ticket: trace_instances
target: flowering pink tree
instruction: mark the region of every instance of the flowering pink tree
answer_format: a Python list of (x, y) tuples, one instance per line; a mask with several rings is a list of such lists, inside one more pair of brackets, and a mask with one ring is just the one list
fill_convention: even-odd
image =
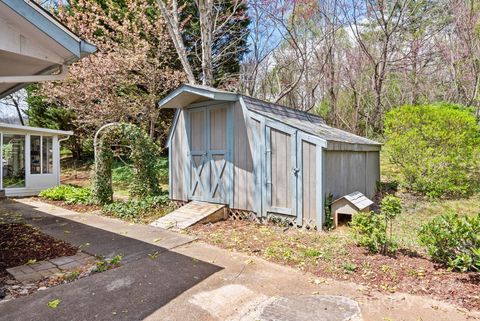
[(58, 18), (79, 35), (96, 45), (98, 49), (96, 53), (81, 60), (71, 66), (68, 77), (63, 81), (52, 83), (45, 83), (40, 86), (40, 92), (52, 102), (74, 111), (77, 134), (90, 135), (99, 127), (107, 122), (120, 121), (133, 122), (142, 125), (149, 133), (151, 137), (157, 136), (161, 139), (165, 137), (171, 116), (162, 118), (156, 104), (165, 94), (185, 81), (185, 75), (178, 62), (172, 42), (169, 37), (162, 18), (158, 13), (157, 8), (151, 6), (147, 0), (131, 0), (123, 7), (113, 0), (106, 0), (104, 8), (95, 1), (79, 0), (68, 6), (59, 5), (57, 13)]

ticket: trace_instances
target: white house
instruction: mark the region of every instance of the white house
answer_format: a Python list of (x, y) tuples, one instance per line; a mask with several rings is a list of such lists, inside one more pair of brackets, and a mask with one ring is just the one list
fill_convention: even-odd
[[(0, 99), (34, 82), (61, 80), (66, 76), (69, 65), (85, 56), (95, 52), (96, 47), (78, 37), (40, 6), (33, 1), (21, 0), (0, 0)], [(60, 168), (60, 142), (70, 136), (73, 132), (0, 123), (0, 158), (2, 163), (0, 167), (0, 189), (4, 189), (7, 196), (24, 196), (36, 194), (43, 189), (59, 184)]]

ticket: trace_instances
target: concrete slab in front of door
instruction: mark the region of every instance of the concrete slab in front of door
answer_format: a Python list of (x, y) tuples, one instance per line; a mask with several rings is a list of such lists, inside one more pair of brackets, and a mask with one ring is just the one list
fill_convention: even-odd
[(226, 218), (227, 214), (227, 209), (226, 205), (195, 201), (193, 201), (183, 206), (150, 224), (152, 226), (168, 229), (184, 229), (198, 223), (202, 223), (215, 222)]

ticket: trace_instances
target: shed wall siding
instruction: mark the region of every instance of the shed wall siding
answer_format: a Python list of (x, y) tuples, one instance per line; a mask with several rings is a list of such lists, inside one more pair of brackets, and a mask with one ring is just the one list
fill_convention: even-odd
[(316, 145), (310, 143), (302, 140), (302, 162), (303, 168), (302, 179), (303, 177), (302, 187), (303, 207), (302, 205), (303, 213), (303, 221), (308, 222), (316, 222), (317, 216), (317, 193), (316, 189), (317, 184), (316, 180), (317, 176), (317, 166), (320, 171), (322, 166), (319, 167), (317, 163), (316, 156)]
[(251, 129), (247, 129), (242, 109), (238, 101), (236, 102), (234, 108), (234, 118), (235, 122), (234, 135), (234, 155), (233, 159), (234, 163), (234, 177), (233, 200), (233, 207), (237, 209), (248, 210), (255, 211), (255, 206), (254, 202), (255, 196), (255, 184), (253, 174), (253, 160), (252, 153), (254, 148), (258, 148), (259, 147), (254, 145)]
[(376, 183), (380, 180), (379, 165), (379, 152), (375, 151), (369, 152), (341, 151), (331, 151), (327, 150), (325, 154), (326, 158), (325, 171), (326, 169), (326, 195), (331, 194), (336, 198), (346, 195), (355, 191), (359, 191), (371, 199), (375, 195)]
[(172, 174), (171, 184), (174, 185), (169, 187), (172, 189), (172, 199), (186, 201), (187, 197), (186, 198), (187, 193), (184, 185), (185, 179), (185, 153), (188, 149), (186, 136), (185, 119), (185, 112), (186, 111), (182, 110), (179, 115), (177, 124), (173, 133), (170, 148), (172, 149), (171, 151), (172, 159), (170, 160), (171, 164), (171, 176)]

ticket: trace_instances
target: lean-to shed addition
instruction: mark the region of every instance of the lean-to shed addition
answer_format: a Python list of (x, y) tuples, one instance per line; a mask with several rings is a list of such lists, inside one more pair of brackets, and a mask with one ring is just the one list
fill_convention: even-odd
[(192, 200), (228, 204), (230, 208), (254, 212), (258, 216), (279, 215), (296, 220), (297, 225), (320, 226), (324, 223), (324, 204), (326, 196), (330, 194), (337, 198), (358, 190), (370, 198), (374, 195), (377, 182), (380, 178), (379, 169), (379, 153), (381, 144), (365, 138), (328, 126), (322, 118), (308, 113), (237, 94), (203, 86), (183, 85), (171, 93), (159, 103), (161, 108), (176, 108), (176, 112), (168, 141), (170, 166), (170, 199), (188, 201)]

